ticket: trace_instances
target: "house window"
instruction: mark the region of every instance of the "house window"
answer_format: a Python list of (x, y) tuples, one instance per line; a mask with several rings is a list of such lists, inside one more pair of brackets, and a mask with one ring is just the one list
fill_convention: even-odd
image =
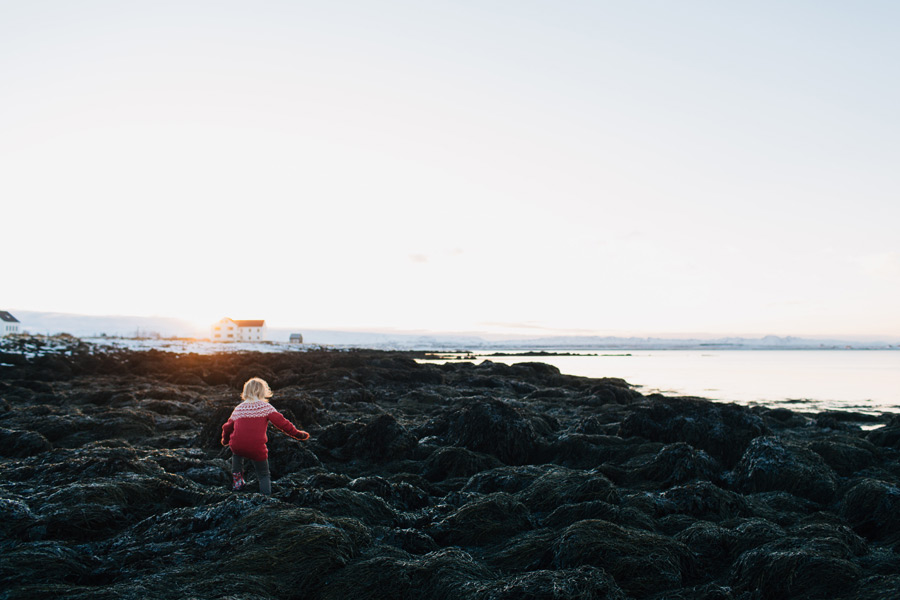
[(232, 334), (227, 334), (228, 339), (229, 338), (233, 338), (235, 336)]
[(220, 331), (221, 329), (221, 327), (219, 326), (217, 326), (215, 327), (214, 328), (215, 331)]

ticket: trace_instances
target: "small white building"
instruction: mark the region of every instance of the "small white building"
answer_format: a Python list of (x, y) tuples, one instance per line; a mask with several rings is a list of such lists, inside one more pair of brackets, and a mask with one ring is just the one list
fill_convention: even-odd
[(223, 318), (212, 326), (211, 333), (211, 340), (219, 342), (255, 342), (266, 341), (267, 337), (267, 327), (264, 320), (235, 320), (228, 318)]
[(298, 333), (291, 333), (289, 337), (289, 343), (296, 344), (302, 344), (303, 342), (303, 338), (302, 334)]
[(6, 311), (0, 311), (0, 337), (22, 333), (21, 328), (21, 324), (19, 320), (15, 318), (12, 314)]

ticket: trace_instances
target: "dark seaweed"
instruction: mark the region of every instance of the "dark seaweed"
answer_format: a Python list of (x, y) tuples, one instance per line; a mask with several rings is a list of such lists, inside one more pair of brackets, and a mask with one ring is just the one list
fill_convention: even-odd
[[(693, 598), (742, 600), (808, 598), (881, 599), (900, 597), (900, 420), (834, 411), (816, 415), (638, 393), (622, 380), (566, 376), (550, 365), (452, 362), (440, 366), (416, 363), (415, 354), (379, 351), (191, 354), (100, 350), (72, 338), (65, 348), (50, 351), (36, 342), (7, 346), (0, 369), (0, 598), (216, 598), (564, 600)], [(239, 386), (252, 375), (267, 378), (276, 393), (272, 404), (313, 436), (302, 444), (270, 431), (271, 498), (258, 494), (252, 470), (245, 491), (230, 492), (229, 452), (219, 444), (220, 428), (238, 400)], [(886, 426), (865, 432), (860, 423)]]

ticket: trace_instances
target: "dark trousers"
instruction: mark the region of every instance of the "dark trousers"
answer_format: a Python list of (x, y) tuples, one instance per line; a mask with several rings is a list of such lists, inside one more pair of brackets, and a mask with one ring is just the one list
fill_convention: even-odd
[(244, 472), (244, 466), (247, 461), (252, 462), (259, 482), (260, 492), (267, 495), (271, 495), (271, 479), (267, 460), (259, 461), (254, 461), (233, 453), (232, 460), (232, 473)]

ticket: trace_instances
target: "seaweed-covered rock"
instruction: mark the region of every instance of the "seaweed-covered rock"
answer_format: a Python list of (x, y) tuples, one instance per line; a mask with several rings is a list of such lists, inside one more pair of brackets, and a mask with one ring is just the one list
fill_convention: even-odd
[(563, 528), (580, 521), (591, 519), (598, 519), (608, 521), (619, 525), (655, 531), (656, 523), (651, 516), (633, 507), (621, 507), (602, 500), (583, 501), (564, 504), (555, 509), (547, 515), (542, 522), (545, 526), (556, 528)]
[(444, 545), (479, 545), (496, 541), (531, 528), (529, 511), (524, 505), (509, 494), (499, 492), (478, 497), (468, 502), (433, 527), (429, 532), (438, 543)]
[(734, 466), (752, 439), (770, 433), (762, 419), (744, 407), (732, 404), (715, 403), (695, 398), (665, 398), (661, 396), (650, 396), (646, 404), (637, 406), (622, 422), (618, 433), (620, 437), (639, 436), (651, 440), (667, 443), (682, 442), (705, 451), (728, 467)]
[(854, 485), (844, 494), (839, 503), (840, 513), (856, 531), (868, 539), (895, 542), (900, 540), (900, 487), (884, 481), (873, 479), (863, 479)]
[(617, 491), (611, 482), (601, 473), (594, 471), (583, 471), (554, 466), (548, 469), (515, 495), (533, 511), (548, 511), (568, 502), (581, 502), (595, 500), (601, 500), (611, 502), (617, 502), (619, 497)]
[(386, 461), (399, 459), (408, 456), (417, 443), (415, 437), (392, 416), (388, 414), (383, 414), (376, 417), (349, 435), (343, 449), (345, 456), (373, 461)]
[(290, 597), (307, 590), (318, 590), (328, 575), (345, 566), (366, 546), (371, 543), (371, 538), (365, 530), (348, 521), (324, 520), (314, 512), (285, 506), (269, 508), (262, 506), (236, 522), (230, 535), (234, 549), (226, 554), (223, 561), (224, 573), (235, 576), (265, 577), (278, 596)]
[(546, 449), (546, 460), (571, 468), (592, 469), (600, 466), (609, 461), (618, 461), (631, 455), (631, 451), (636, 445), (616, 436), (582, 433), (577, 431), (563, 433), (557, 436)]
[(736, 554), (740, 554), (746, 551), (783, 538), (786, 531), (778, 525), (761, 518), (755, 518), (733, 520), (723, 524), (731, 529), (736, 534), (735, 547)]
[(900, 449), (900, 416), (895, 416), (884, 426), (872, 430), (868, 432), (867, 437), (870, 442), (876, 446), (893, 448), (894, 449)]
[(691, 550), (698, 561), (698, 568), (705, 572), (709, 577), (716, 577), (730, 566), (733, 560), (738, 536), (734, 531), (706, 521), (700, 521), (675, 534), (674, 539), (684, 544)]
[(222, 448), (222, 427), (229, 419), (234, 409), (234, 406), (221, 406), (214, 411), (206, 420), (202, 428), (199, 433), (199, 440), (201, 447), (210, 450), (218, 450)]
[(480, 472), (503, 466), (501, 462), (496, 458), (492, 456), (471, 451), (464, 448), (454, 447), (444, 447), (435, 451), (425, 460), (422, 471), (424, 477), (432, 481), (441, 481), (448, 478), (459, 477), (469, 477)]
[(52, 448), (52, 444), (41, 434), (33, 431), (20, 431), (0, 428), (0, 456), (15, 457), (26, 457), (48, 451)]
[(469, 554), (457, 548), (447, 548), (422, 556), (413, 563), (413, 569), (410, 575), (409, 598), (432, 598), (436, 600), (475, 600), (480, 597), (485, 582), (493, 579), (493, 573)]
[(584, 565), (592, 565), (603, 569), (612, 575), (620, 587), (627, 593), (638, 596), (682, 587), (689, 581), (696, 568), (691, 552), (685, 545), (666, 537), (644, 531), (626, 528), (601, 520), (587, 520), (576, 523), (565, 529), (554, 545), (554, 565), (559, 568), (569, 568)]
[(380, 525), (391, 525), (397, 522), (397, 513), (385, 500), (370, 492), (358, 492), (344, 488), (336, 488), (323, 491), (314, 506), (325, 514), (335, 517), (351, 517), (369, 526)]
[(721, 469), (716, 461), (703, 451), (695, 449), (688, 444), (680, 442), (664, 446), (657, 454), (649, 458), (642, 456), (633, 463), (625, 463), (624, 468), (632, 470), (627, 477), (627, 481), (633, 485), (652, 484), (663, 487), (669, 487), (695, 480), (719, 481)]
[(229, 383), (232, 388), (236, 390), (242, 390), (245, 383), (251, 378), (258, 377), (263, 379), (268, 382), (274, 382), (276, 375), (270, 368), (264, 365), (258, 363), (248, 365), (240, 368), (236, 374), (232, 377)]
[(436, 422), (426, 426), (425, 432), (433, 432), (443, 437), (448, 445), (461, 446), (474, 451), (493, 455), (508, 465), (520, 465), (529, 463), (537, 452), (541, 440), (532, 422), (517, 408), (505, 402), (491, 398), (468, 400), (459, 408), (451, 411)]
[(762, 597), (776, 599), (806, 599), (810, 600), (837, 596), (852, 589), (860, 577), (860, 568), (850, 560), (823, 553), (817, 548), (807, 546), (793, 539), (774, 542), (745, 552), (737, 559), (731, 577), (734, 584), (739, 590), (759, 593)]
[(699, 518), (712, 521), (719, 521), (736, 517), (749, 516), (750, 508), (747, 502), (741, 495), (718, 487), (709, 482), (701, 481), (674, 487), (664, 492), (661, 497), (663, 502), (659, 506), (659, 512), (666, 514), (671, 513), (687, 514)]
[(582, 566), (572, 569), (542, 570), (510, 575), (487, 585), (481, 597), (485, 600), (625, 600), (626, 596), (611, 576), (601, 569), (591, 566)]
[(817, 502), (829, 502), (834, 496), (837, 485), (837, 478), (835, 473), (818, 454), (806, 448), (782, 440), (776, 437), (761, 437), (752, 441), (734, 471), (735, 484), (739, 489), (748, 492), (783, 490)]
[(323, 406), (322, 402), (317, 398), (303, 393), (297, 394), (292, 394), (280, 393), (276, 403), (278, 407), (282, 407), (286, 410), (290, 410), (294, 416), (296, 421), (294, 424), (299, 428), (307, 427), (319, 423), (319, 413)]
[[(719, 404), (698, 399), (645, 398), (621, 382), (568, 376), (547, 365), (450, 362), (441, 366), (415, 364), (421, 354), (368, 351), (225, 352), (209, 355), (100, 349), (72, 340), (60, 344), (60, 358), (33, 356), (48, 349), (2, 338), (0, 351), (14, 355), (0, 360), (0, 549), (0, 595), (11, 600), (65, 597), (74, 600), (222, 598), (373, 598), (472, 600), (591, 598), (725, 600), (820, 597), (867, 600), (898, 597), (900, 478), (890, 428), (863, 432), (859, 423), (882, 423), (886, 417), (834, 412), (817, 414)], [(253, 484), (239, 492), (230, 491), (229, 452), (220, 445), (221, 428), (238, 401), (236, 392), (221, 384), (251, 376), (274, 374), (275, 406), (313, 436), (302, 444), (272, 430), (268, 443), (274, 495), (262, 496)]]
[(813, 440), (809, 443), (808, 447), (821, 456), (830, 467), (840, 476), (846, 477), (854, 474), (875, 464), (877, 460), (875, 446), (870, 442), (855, 436), (846, 435)]

